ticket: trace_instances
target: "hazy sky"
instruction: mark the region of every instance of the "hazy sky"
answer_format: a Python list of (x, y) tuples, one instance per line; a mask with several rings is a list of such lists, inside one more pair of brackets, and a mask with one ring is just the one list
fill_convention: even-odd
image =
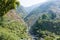
[(21, 5), (25, 6), (23, 7), (28, 7), (33, 5), (36, 4), (46, 2), (46, 0), (19, 0)]

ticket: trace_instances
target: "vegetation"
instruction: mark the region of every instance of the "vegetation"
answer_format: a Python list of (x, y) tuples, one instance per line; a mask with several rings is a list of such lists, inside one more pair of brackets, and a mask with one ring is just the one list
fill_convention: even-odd
[[(21, 40), (22, 39), (22, 40), (28, 40), (29, 37), (26, 30), (27, 30), (27, 25), (23, 22), (23, 20), (22, 21), (20, 21), (21, 19), (19, 19), (19, 21), (17, 21), (16, 19), (14, 19), (14, 17), (17, 18), (17, 16), (14, 15), (15, 13), (10, 12), (10, 10), (15, 9), (17, 5), (19, 5), (19, 3), (17, 2), (17, 0), (0, 0), (0, 40)], [(9, 11), (10, 13), (7, 13)], [(11, 15), (11, 13), (13, 14)], [(10, 15), (10, 18), (9, 15)], [(13, 17), (13, 16), (15, 16)], [(8, 15), (7, 15), (8, 14)]]
[(28, 34), (26, 30), (27, 30), (27, 25), (23, 22), (24, 21), (20, 19), (21, 21), (18, 21), (12, 17), (15, 15), (9, 17), (8, 15), (12, 15), (10, 14), (7, 15), (7, 14), (3, 16), (4, 19), (3, 24), (4, 22), (4, 26), (0, 26), (0, 40), (22, 40), (20, 39), (25, 40), (25, 39), (28, 40), (30, 36), (28, 36)]
[(4, 24), (2, 23), (3, 21), (3, 15), (7, 13), (9, 10), (17, 8), (16, 7), (16, 5), (19, 5), (19, 1), (18, 3), (17, 0), (0, 0), (0, 25)]
[[(60, 20), (55, 19), (55, 16), (54, 19), (49, 18), (52, 16), (49, 17), (48, 15), (44, 14), (36, 21), (36, 22), (31, 28), (30, 30), (30, 34), (34, 36), (35, 37), (42, 38), (46, 40), (59, 40), (60, 36)], [(38, 38), (37, 40), (39, 40)], [(47, 18), (47, 16), (48, 16), (48, 17)]]

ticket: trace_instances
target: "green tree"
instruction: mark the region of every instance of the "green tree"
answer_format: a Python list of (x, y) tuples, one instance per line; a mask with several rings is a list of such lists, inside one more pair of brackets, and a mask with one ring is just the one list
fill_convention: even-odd
[(3, 23), (3, 15), (7, 13), (9, 10), (13, 9), (17, 8), (15, 7), (19, 5), (19, 1), (18, 3), (17, 0), (0, 0), (0, 25), (4, 24)]
[(42, 19), (47, 19), (48, 18), (47, 14), (43, 14), (42, 17)]
[(57, 38), (57, 40), (60, 40), (60, 38)]

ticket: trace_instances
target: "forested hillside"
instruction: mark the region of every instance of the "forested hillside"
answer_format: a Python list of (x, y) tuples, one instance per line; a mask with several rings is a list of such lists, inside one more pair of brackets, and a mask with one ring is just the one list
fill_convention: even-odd
[(25, 22), (28, 22), (26, 23), (30, 26), (32, 26), (42, 14), (48, 14), (49, 15), (51, 19), (55, 19), (52, 17), (56, 17), (56, 19), (60, 19), (59, 16), (60, 18), (60, 1), (51, 1), (44, 3), (39, 6), (35, 8), (24, 18)]
[[(42, 38), (45, 40), (60, 40), (60, 19), (56, 20), (58, 19), (52, 19), (47, 15), (44, 14), (40, 17), (39, 18), (33, 26), (31, 27), (29, 33), (30, 31), (30, 34), (34, 36), (34, 38), (35, 36), (37, 40), (40, 40)], [(47, 16), (48, 16), (48, 17), (47, 18)], [(51, 19), (48, 19), (49, 18)]]
[(60, 1), (56, 0), (45, 2), (41, 4), (39, 2), (38, 4), (27, 7), (25, 7), (19, 4), (21, 3), (19, 1), (21, 0), (0, 0), (0, 40), (60, 40)]
[(33, 8), (33, 12), (32, 10), (29, 15), (26, 16), (25, 20), (29, 27), (31, 27), (29, 33), (30, 31), (30, 33), (34, 38), (35, 36), (35, 40), (40, 40), (42, 38), (45, 40), (60, 40), (60, 1), (56, 1), (58, 0), (54, 1), (47, 2), (41, 5), (34, 9)]

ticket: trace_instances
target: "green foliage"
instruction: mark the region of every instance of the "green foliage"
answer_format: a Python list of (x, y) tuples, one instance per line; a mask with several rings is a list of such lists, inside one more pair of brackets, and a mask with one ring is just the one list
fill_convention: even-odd
[(0, 16), (2, 16), (8, 12), (9, 10), (14, 9), (15, 9), (16, 5), (17, 4), (18, 4), (17, 0), (0, 0)]
[(45, 19), (38, 19), (38, 21), (36, 21), (36, 23), (32, 26), (31, 31), (32, 34), (33, 32), (32, 36), (33, 35), (39, 38), (40, 37), (41, 39), (41, 37), (45, 39), (46, 40), (54, 40), (60, 37), (60, 20), (53, 20), (49, 19), (51, 20)]
[[(28, 40), (28, 36), (29, 37), (26, 30), (27, 30), (27, 27), (24, 22), (20, 21), (18, 21), (12, 17), (10, 18), (7, 16), (11, 14), (5, 15), (9, 10), (14, 9), (15, 9), (18, 4), (19, 6), (19, 2), (16, 1), (18, 0), (0, 0), (0, 40), (22, 40), (20, 39), (25, 40), (25, 39)], [(16, 16), (12, 14), (12, 15), (16, 17)], [(3, 22), (3, 26), (2, 24)], [(13, 19), (13, 20), (12, 21), (12, 19)]]
[(57, 40), (60, 40), (60, 38), (57, 38)]
[(3, 23), (3, 15), (7, 13), (9, 10), (14, 9), (15, 9), (18, 4), (19, 6), (19, 2), (16, 1), (18, 0), (0, 0), (0, 25), (4, 24)]
[[(17, 21), (17, 18), (14, 18), (17, 17), (17, 15), (16, 16), (14, 15), (13, 14), (15, 14), (14, 12), (13, 14), (11, 13), (11, 14), (7, 14), (3, 16), (4, 20), (3, 21), (4, 26), (0, 26), (0, 40), (21, 40), (22, 39), (22, 40), (28, 40), (30, 36), (28, 36), (28, 34), (26, 30), (27, 30), (27, 25), (24, 23), (24, 21), (20, 19)], [(9, 17), (8, 15), (10, 15)], [(12, 16), (11, 15), (12, 14)], [(14, 17), (13, 17), (14, 16)]]
[(42, 14), (41, 18), (43, 19), (47, 19), (51, 20), (56, 19), (56, 15), (57, 14), (53, 13), (49, 12), (51, 13)]
[(42, 19), (48, 19), (48, 15), (47, 14), (43, 14), (42, 17)]
[[(4, 18), (4, 22), (3, 20), (4, 26), (0, 26), (0, 40), (22, 40), (20, 39), (25, 40), (25, 39), (28, 40), (29, 37), (26, 30), (27, 30), (27, 27), (24, 22), (20, 22), (16, 20), (13, 21), (11, 17), (11, 19), (7, 16), (5, 14)], [(10, 19), (10, 21), (7, 20)]]
[(48, 14), (50, 19), (55, 19), (56, 17), (56, 13), (52, 12), (54, 11), (49, 10)]
[[(0, 26), (0, 40), (19, 40), (19, 37), (15, 34), (11, 32), (12, 31), (6, 28), (4, 28)], [(3, 29), (3, 30), (2, 31), (2, 29)]]

